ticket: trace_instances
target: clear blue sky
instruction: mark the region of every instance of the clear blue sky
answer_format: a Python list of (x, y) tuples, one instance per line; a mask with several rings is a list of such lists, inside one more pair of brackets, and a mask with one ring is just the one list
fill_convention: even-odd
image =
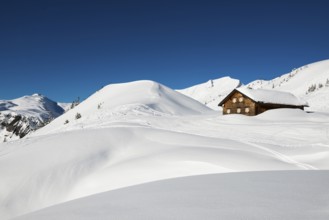
[(122, 0), (112, 1), (88, 0), (27, 0), (0, 0), (0, 99), (10, 99), (33, 93), (41, 93), (56, 101), (70, 102), (79, 96), (84, 99), (105, 85), (142, 79), (154, 80), (175, 89), (185, 88), (208, 80), (228, 75), (241, 80), (246, 83), (256, 79), (271, 79), (302, 65), (329, 58), (329, 1), (280, 1), (237, 1), (233, 0), (219, 1), (140, 0), (130, 1)]

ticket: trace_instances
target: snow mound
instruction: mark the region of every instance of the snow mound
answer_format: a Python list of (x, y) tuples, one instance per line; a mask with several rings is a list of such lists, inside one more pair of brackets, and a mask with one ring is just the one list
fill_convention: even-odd
[(22, 220), (63, 219), (87, 220), (92, 219), (125, 219), (129, 220), (160, 219), (186, 219), (190, 220), (209, 219), (260, 219), (279, 219), (283, 220), (300, 219), (329, 219), (329, 193), (327, 186), (329, 179), (329, 171), (285, 171), (277, 172), (254, 172), (207, 175), (179, 178), (149, 183), (99, 194), (48, 208), (17, 218)]
[[(98, 91), (73, 109), (67, 112), (47, 126), (39, 131), (38, 134), (43, 134), (48, 131), (65, 129), (78, 125), (78, 127), (89, 126), (94, 123), (99, 125), (99, 121), (110, 120), (115, 117), (133, 115), (173, 116), (184, 115), (198, 115), (212, 112), (212, 110), (198, 102), (154, 81), (143, 80), (126, 83), (116, 84), (111, 84)], [(81, 118), (77, 119), (77, 114), (81, 114)]]
[(223, 99), (234, 89), (240, 86), (241, 84), (240, 80), (229, 78), (231, 77), (224, 77), (217, 79), (213, 80), (209, 80), (208, 82), (197, 85), (185, 89), (179, 90), (175, 90), (198, 101), (202, 103), (215, 110), (219, 110), (218, 103)]

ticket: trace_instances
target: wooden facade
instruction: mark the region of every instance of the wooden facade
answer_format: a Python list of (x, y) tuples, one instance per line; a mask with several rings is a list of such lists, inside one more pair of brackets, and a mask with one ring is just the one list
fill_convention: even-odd
[(251, 116), (257, 115), (271, 109), (286, 108), (296, 108), (304, 110), (304, 106), (286, 105), (271, 103), (267, 103), (257, 102), (237, 90), (233, 90), (225, 99), (221, 101), (218, 105), (223, 107), (223, 113), (224, 115), (229, 114), (241, 114)]

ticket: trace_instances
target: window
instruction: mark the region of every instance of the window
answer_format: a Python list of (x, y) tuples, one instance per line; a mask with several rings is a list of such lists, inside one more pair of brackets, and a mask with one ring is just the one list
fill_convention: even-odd
[(231, 112), (230, 108), (229, 110), (228, 108), (226, 111), (227, 114), (230, 114)]
[(241, 109), (239, 108), (237, 108), (237, 113), (241, 113)]
[(249, 107), (246, 107), (245, 110), (246, 113), (249, 113), (250, 111)]
[(233, 98), (232, 101), (234, 103), (238, 102), (237, 101), (237, 98)]
[(243, 102), (244, 98), (243, 97), (239, 97), (239, 102)]

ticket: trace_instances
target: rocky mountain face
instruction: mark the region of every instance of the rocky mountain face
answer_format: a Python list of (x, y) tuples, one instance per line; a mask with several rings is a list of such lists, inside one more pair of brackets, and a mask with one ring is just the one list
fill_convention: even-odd
[(0, 100), (0, 142), (3, 142), (11, 140), (18, 139), (23, 137), (29, 133), (36, 130), (41, 127), (47, 124), (55, 118), (64, 113), (64, 109), (57, 103), (51, 100), (44, 96), (37, 94), (30, 96), (25, 96), (17, 99), (11, 100)]

